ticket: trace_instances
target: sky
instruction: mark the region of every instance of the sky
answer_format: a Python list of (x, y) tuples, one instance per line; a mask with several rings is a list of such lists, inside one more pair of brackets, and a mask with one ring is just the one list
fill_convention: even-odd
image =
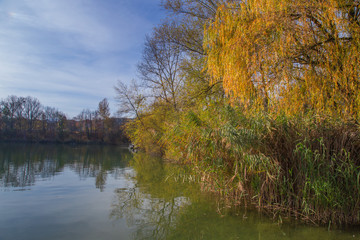
[(70, 117), (76, 116), (84, 109), (95, 110), (102, 99), (107, 98), (110, 103), (111, 112), (115, 113), (117, 108), (114, 87), (118, 81), (129, 82), (137, 76), (136, 65), (141, 59), (142, 51), (146, 35), (151, 33), (153, 28), (165, 18), (165, 13), (160, 4), (161, 0), (0, 0), (0, 99), (4, 99), (9, 95), (37, 97), (44, 106), (55, 107)]

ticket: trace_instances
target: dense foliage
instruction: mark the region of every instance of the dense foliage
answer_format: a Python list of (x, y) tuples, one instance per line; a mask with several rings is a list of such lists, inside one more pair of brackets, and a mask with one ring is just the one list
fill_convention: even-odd
[(220, 6), (215, 19), (205, 32), (206, 38), (204, 45), (208, 53), (207, 59), (208, 71), (214, 80), (222, 79), (225, 91), (232, 100), (239, 102), (248, 108), (257, 108), (262, 106), (265, 111), (278, 112), (283, 111), (289, 114), (310, 111), (317, 113), (326, 113), (346, 118), (350, 117), (359, 118), (360, 102), (359, 90), (360, 86), (359, 74), (360, 48), (359, 3), (355, 1), (332, 0), (322, 1), (302, 1), (252, 0)]
[(358, 1), (339, 0), (307, 1), (300, 0), (292, 1), (264, 0), (259, 1), (185, 0), (165, 0), (163, 4), (170, 16), (147, 38), (143, 58), (138, 66), (141, 78), (129, 87), (119, 81), (116, 91), (124, 113), (133, 113), (137, 118), (127, 124), (126, 131), (132, 142), (148, 152), (159, 153), (169, 160), (190, 164), (201, 178), (204, 190), (217, 192), (232, 204), (252, 203), (259, 207), (269, 209), (274, 213), (286, 213), (301, 219), (319, 223), (360, 224), (360, 131), (359, 127), (360, 93), (359, 61), (360, 51), (360, 10)]

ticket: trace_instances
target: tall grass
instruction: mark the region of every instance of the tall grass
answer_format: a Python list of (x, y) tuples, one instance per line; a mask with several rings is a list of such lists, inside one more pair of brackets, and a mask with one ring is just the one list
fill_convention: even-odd
[(245, 116), (240, 109), (214, 104), (202, 109), (185, 113), (178, 118), (177, 122), (167, 129), (162, 139), (162, 145), (166, 147), (165, 157), (193, 165), (194, 170), (201, 176), (203, 189), (217, 193), (234, 204), (252, 203), (259, 207), (290, 214), (296, 217), (319, 223), (360, 224), (360, 133), (358, 124), (328, 118), (301, 116), (289, 118), (285, 116), (272, 117), (268, 115), (258, 113)]
[(331, 222), (342, 224), (360, 224), (360, 190), (359, 185), (360, 167), (360, 137), (359, 128), (356, 124), (344, 123), (339, 120), (330, 122), (326, 119), (299, 119), (293, 120), (287, 119), (280, 122), (275, 122), (273, 129), (267, 136), (266, 140), (267, 146), (265, 150), (267, 155), (271, 155), (279, 161), (281, 170), (281, 176), (278, 180), (279, 189), (277, 202), (294, 210), (299, 215), (323, 223)]

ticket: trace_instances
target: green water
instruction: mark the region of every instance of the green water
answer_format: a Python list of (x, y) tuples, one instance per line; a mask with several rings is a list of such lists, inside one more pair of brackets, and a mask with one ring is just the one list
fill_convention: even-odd
[(225, 209), (207, 194), (201, 193), (195, 180), (184, 168), (162, 163), (157, 159), (144, 155), (133, 155), (123, 148), (107, 146), (81, 146), (0, 144), (0, 240), (51, 239), (248, 239), (360, 239), (360, 230), (330, 230), (326, 228), (305, 226), (299, 223), (282, 223), (253, 211)]

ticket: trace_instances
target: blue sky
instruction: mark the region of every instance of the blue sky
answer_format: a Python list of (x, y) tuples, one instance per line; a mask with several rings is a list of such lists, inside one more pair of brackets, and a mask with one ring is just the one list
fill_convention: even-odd
[(92, 110), (96, 109), (99, 101), (106, 97), (109, 101), (112, 113), (116, 111), (115, 94), (113, 87), (118, 80), (129, 82), (136, 77), (136, 64), (140, 61), (144, 40), (146, 34), (150, 34), (153, 28), (165, 18), (165, 14), (160, 5), (160, 0), (0, 0), (0, 99), (5, 98), (9, 95), (37, 97), (43, 105), (55, 107), (64, 112), (70, 117), (74, 117), (83, 109), (88, 108)]

